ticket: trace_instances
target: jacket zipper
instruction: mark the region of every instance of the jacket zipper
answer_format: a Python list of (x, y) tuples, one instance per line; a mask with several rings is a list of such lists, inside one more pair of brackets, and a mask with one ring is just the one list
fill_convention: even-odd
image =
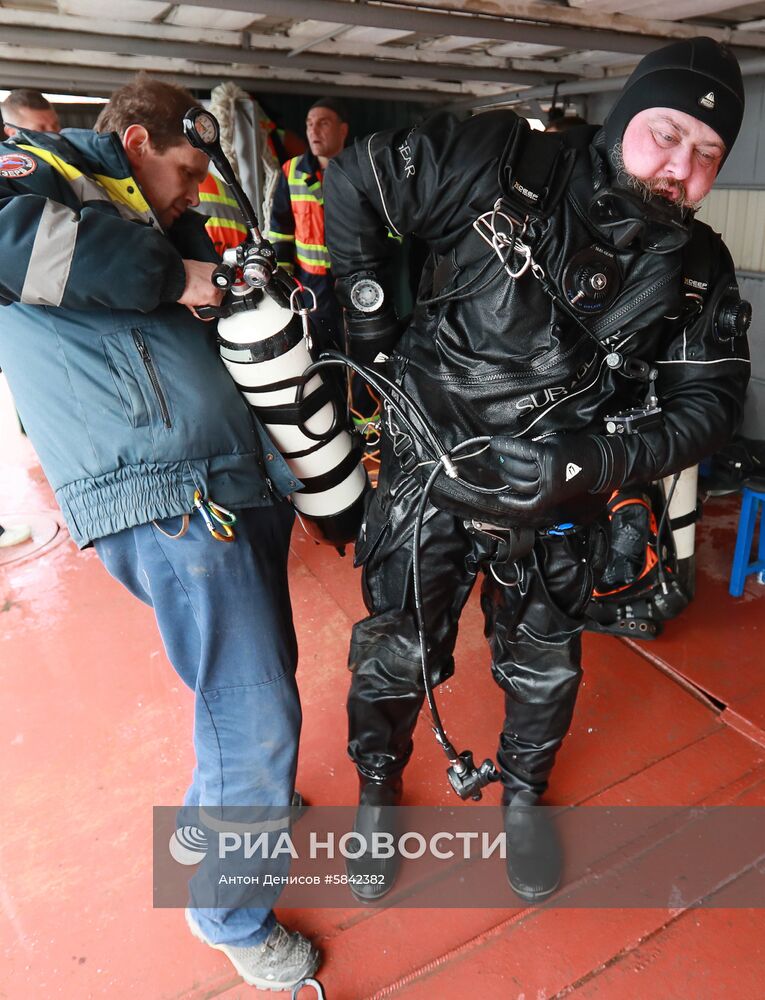
[(678, 267), (664, 275), (629, 303), (617, 310), (604, 317), (601, 323), (593, 323), (592, 332), (596, 335), (609, 327), (615, 320), (621, 324), (643, 305), (646, 299), (650, 299), (667, 285), (675, 281), (680, 274), (682, 268)]
[[(579, 350), (582, 343), (587, 341), (587, 337), (583, 335), (572, 346), (563, 351), (559, 351), (555, 356), (546, 363), (535, 366), (523, 373), (510, 373), (503, 371), (489, 375), (468, 375), (434, 374), (423, 365), (408, 359), (409, 363), (416, 369), (430, 374), (433, 379), (445, 385), (458, 384), (470, 385), (493, 384), (499, 382), (506, 382), (521, 388), (534, 384), (540, 375), (547, 375), (561, 366), (575, 353)], [(593, 343), (592, 354), (596, 354), (596, 348)]]
[(131, 332), (133, 339), (144, 365), (156, 397), (160, 410), (163, 422), (165, 427), (170, 428), (172, 425), (168, 406), (157, 375), (153, 360), (146, 345), (140, 330), (132, 328)]

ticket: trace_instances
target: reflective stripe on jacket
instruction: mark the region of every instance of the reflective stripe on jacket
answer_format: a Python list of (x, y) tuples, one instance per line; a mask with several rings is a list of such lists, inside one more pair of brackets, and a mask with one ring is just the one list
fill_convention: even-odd
[(316, 275), (326, 275), (331, 267), (325, 243), (324, 228), (324, 203), (322, 187), (322, 172), (316, 157), (309, 152), (289, 160), (282, 167), (283, 175), (280, 179), (274, 199), (268, 237), (274, 246), (280, 263), (292, 272), (296, 263), (299, 272)]
[(239, 246), (247, 235), (248, 231), (243, 219), (241, 211), (228, 186), (211, 171), (199, 189), (200, 211), (207, 217), (206, 228), (218, 254), (222, 256), (225, 250)]

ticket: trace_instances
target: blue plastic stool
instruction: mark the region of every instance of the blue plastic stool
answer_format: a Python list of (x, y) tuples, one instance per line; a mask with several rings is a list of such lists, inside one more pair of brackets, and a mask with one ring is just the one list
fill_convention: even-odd
[[(729, 587), (729, 593), (736, 598), (742, 595), (746, 576), (752, 573), (761, 573), (765, 571), (765, 531), (761, 516), (765, 499), (765, 490), (744, 486), (742, 490), (742, 502)], [(760, 517), (758, 544), (758, 557), (755, 562), (749, 563), (756, 524)]]

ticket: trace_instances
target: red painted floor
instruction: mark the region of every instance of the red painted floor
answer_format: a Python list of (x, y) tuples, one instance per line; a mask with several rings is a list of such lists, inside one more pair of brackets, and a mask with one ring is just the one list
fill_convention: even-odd
[[(109, 998), (113, 1000), (243, 1000), (265, 995), (243, 985), (225, 958), (189, 937), (180, 910), (152, 909), (152, 806), (178, 804), (191, 772), (191, 699), (165, 660), (150, 612), (109, 580), (92, 551), (79, 553), (68, 539), (31, 449), (14, 431), (11, 409), (0, 385), (0, 522), (33, 521), (33, 541), (0, 555), (0, 764), (5, 814), (0, 845), (0, 999), (7, 1000)], [(765, 910), (734, 909), (736, 884), (721, 886), (711, 906), (614, 909), (556, 908), (429, 909), (343, 909), (290, 911), (283, 916), (316, 938), (326, 957), (320, 976), (329, 1000), (400, 997), (442, 1000), (545, 1000), (552, 997), (761, 1000), (765, 993)], [(765, 677), (760, 656), (765, 590), (751, 578), (740, 601), (726, 595), (738, 502), (733, 498), (708, 503), (699, 533), (697, 601), (655, 642), (641, 645), (603, 636), (585, 637), (586, 676), (573, 725), (555, 772), (549, 801), (605, 806), (765, 805)], [(347, 641), (351, 624), (363, 611), (350, 555), (343, 559), (296, 533), (292, 542), (292, 589), (301, 653), (300, 682), (305, 718), (298, 786), (311, 803), (351, 805), (355, 798), (355, 779), (344, 750)], [(501, 718), (501, 701), (490, 678), (477, 601), (472, 600), (465, 613), (457, 653), (457, 676), (442, 689), (441, 712), (463, 744), (484, 755), (492, 752)], [(406, 785), (406, 803), (462, 806), (447, 788), (442, 757), (423, 719)], [(763, 879), (756, 869), (740, 879)], [(485, 801), (499, 801), (495, 786)]]

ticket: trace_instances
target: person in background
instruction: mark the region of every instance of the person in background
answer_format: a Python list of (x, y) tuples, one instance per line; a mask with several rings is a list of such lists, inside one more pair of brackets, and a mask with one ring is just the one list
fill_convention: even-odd
[(588, 124), (586, 120), (577, 114), (569, 115), (565, 114), (565, 110), (557, 106), (550, 108), (548, 115), (548, 123), (544, 132), (553, 133), (560, 133), (577, 126), (584, 126)]
[(268, 236), (275, 249), (278, 262), (316, 295), (316, 309), (312, 316), (320, 347), (344, 348), (341, 313), (334, 294), (334, 283), (325, 241), (325, 213), (323, 193), (323, 177), (329, 161), (343, 150), (348, 134), (347, 114), (342, 103), (327, 96), (316, 101), (309, 110), (306, 119), (306, 135), (309, 147), (308, 152), (285, 161), (274, 198)]
[(14, 135), (21, 129), (39, 132), (60, 132), (61, 128), (57, 112), (41, 92), (33, 89), (23, 88), (10, 91), (2, 105), (2, 114), (5, 136), (10, 137)]
[[(323, 194), (323, 177), (329, 162), (343, 150), (349, 131), (347, 111), (341, 102), (332, 97), (322, 97), (312, 105), (306, 117), (306, 136), (310, 150), (285, 162), (274, 197), (268, 236), (274, 247), (279, 263), (316, 296), (316, 308), (311, 315), (319, 350), (330, 349), (345, 351), (345, 339), (342, 316), (334, 291), (334, 280), (325, 240), (325, 210)], [(363, 383), (351, 374), (348, 379), (348, 403), (353, 422), (365, 441), (365, 452), (370, 462), (369, 472), (376, 475), (377, 442), (379, 438), (379, 404), (376, 398)]]
[[(2, 112), (0, 116), (0, 136), (12, 137), (20, 128), (44, 132), (60, 132), (60, 125), (58, 116), (54, 108), (39, 91), (25, 88), (12, 90), (0, 107)], [(0, 548), (7, 548), (24, 543), (32, 537), (32, 528), (27, 525), (16, 525), (6, 528), (0, 525)]]

